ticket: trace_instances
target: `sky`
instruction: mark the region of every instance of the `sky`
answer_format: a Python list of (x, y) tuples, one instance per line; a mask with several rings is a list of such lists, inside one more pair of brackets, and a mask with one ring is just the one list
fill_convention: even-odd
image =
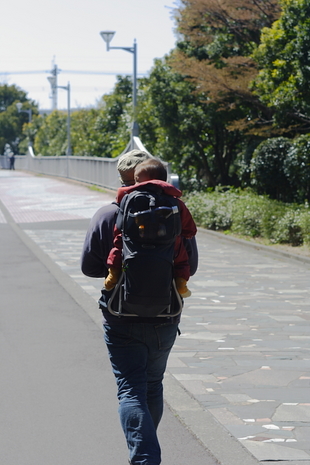
[[(122, 50), (114, 50), (106, 51), (106, 45), (100, 35), (100, 31), (108, 30), (116, 32), (110, 46), (132, 47), (135, 38), (137, 42), (137, 75), (147, 75), (152, 68), (155, 58), (161, 58), (174, 48), (176, 40), (175, 23), (172, 17), (172, 9), (176, 7), (176, 0), (10, 0), (1, 2), (0, 11), (1, 20), (0, 35), (0, 84), (15, 84), (27, 93), (27, 97), (35, 101), (41, 109), (50, 109), (52, 105), (50, 84), (47, 78), (55, 64), (60, 71), (58, 75), (58, 86), (66, 86), (70, 81), (71, 93), (71, 108), (82, 108), (95, 106), (102, 95), (113, 90), (117, 74), (133, 75), (133, 54)], [(67, 109), (67, 91), (58, 88), (58, 109)], [(74, 73), (72, 71), (90, 72), (90, 74)], [(91, 72), (100, 72), (105, 74), (92, 74)]]

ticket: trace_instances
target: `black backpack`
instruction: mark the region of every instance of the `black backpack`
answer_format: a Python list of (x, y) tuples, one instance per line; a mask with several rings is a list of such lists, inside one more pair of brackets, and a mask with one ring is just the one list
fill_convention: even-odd
[(171, 316), (179, 314), (182, 309), (182, 301), (175, 288), (173, 277), (174, 248), (176, 238), (181, 232), (181, 220), (178, 200), (172, 196), (165, 194), (158, 185), (148, 184), (124, 196), (121, 202), (116, 221), (117, 228), (122, 231), (123, 249), (122, 253), (123, 269), (122, 276), (112, 295), (108, 307), (109, 311), (115, 315), (134, 315), (144, 317)]

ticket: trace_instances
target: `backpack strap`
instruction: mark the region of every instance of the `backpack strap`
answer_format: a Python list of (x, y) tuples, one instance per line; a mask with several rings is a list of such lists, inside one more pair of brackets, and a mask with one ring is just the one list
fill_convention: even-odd
[(122, 230), (123, 228), (124, 217), (125, 209), (128, 199), (129, 194), (125, 194), (121, 201), (121, 202), (119, 205), (119, 207), (116, 219), (116, 223), (115, 223), (118, 230)]

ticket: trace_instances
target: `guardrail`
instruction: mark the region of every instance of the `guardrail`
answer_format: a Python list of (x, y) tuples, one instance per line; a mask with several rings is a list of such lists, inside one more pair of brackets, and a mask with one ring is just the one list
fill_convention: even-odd
[[(118, 173), (116, 168), (119, 157), (111, 158), (72, 156), (35, 156), (32, 147), (30, 146), (26, 155), (15, 155), (15, 169), (30, 171), (39, 174), (62, 177), (95, 185), (115, 190), (120, 186)], [(133, 137), (131, 141), (121, 155), (133, 149), (138, 149), (150, 153), (144, 146), (139, 137)], [(171, 173), (171, 169), (169, 164), (164, 162), (167, 167), (168, 173), (168, 181), (177, 187), (179, 184), (179, 179), (177, 175)], [(1, 167), (7, 169), (9, 166), (4, 156), (1, 156)]]

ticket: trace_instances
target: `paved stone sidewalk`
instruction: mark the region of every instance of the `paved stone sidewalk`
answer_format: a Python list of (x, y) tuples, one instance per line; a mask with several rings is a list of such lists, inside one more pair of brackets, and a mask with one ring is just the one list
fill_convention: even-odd
[[(187, 299), (180, 326), (182, 333), (177, 341), (169, 361), (168, 375), (178, 382), (203, 409), (259, 461), (264, 464), (270, 462), (310, 465), (310, 266), (237, 243), (205, 232), (198, 232), (200, 263), (198, 273), (189, 281), (192, 297)], [(35, 243), (97, 302), (102, 281), (85, 277), (80, 271), (79, 258), (88, 220), (103, 203), (111, 201), (111, 195), (94, 192), (82, 186), (49, 178), (35, 177), (19, 172), (12, 173), (0, 171), (0, 198), (14, 219)], [(75, 228), (73, 220), (85, 220), (81, 228)], [(182, 408), (177, 412), (182, 419)], [(168, 402), (173, 399), (168, 392)], [(0, 222), (6, 218), (0, 215)]]

